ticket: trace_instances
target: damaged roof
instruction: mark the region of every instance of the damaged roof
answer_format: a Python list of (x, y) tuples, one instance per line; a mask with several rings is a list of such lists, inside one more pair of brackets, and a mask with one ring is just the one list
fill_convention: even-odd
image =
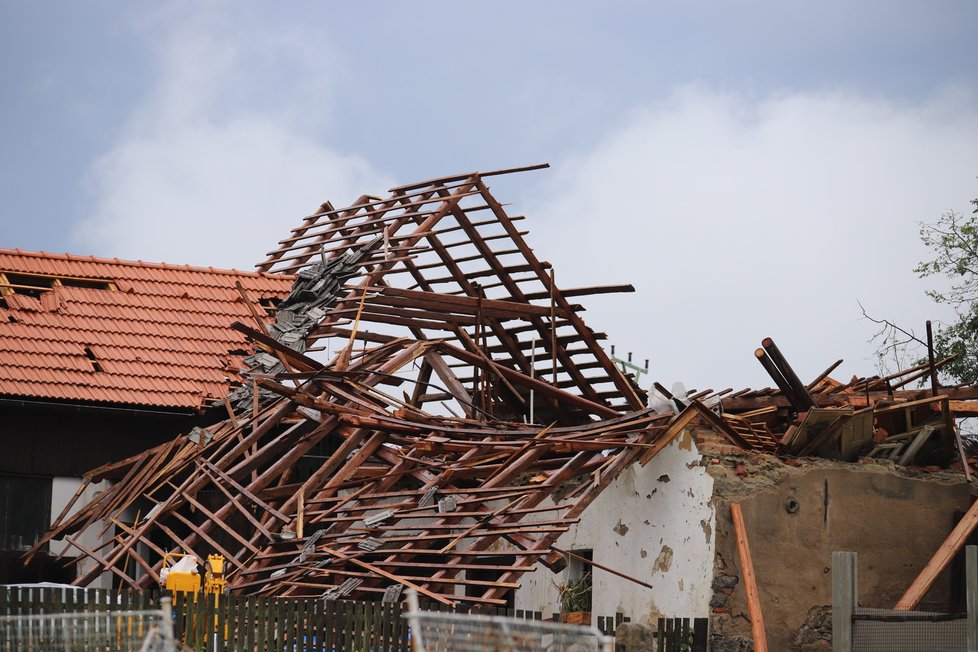
[[(632, 289), (626, 285), (561, 289), (549, 264), (538, 259), (504, 206), (490, 193), (486, 179), (506, 171), (458, 175), (394, 188), (385, 198), (365, 195), (343, 209), (326, 203), (300, 223), (258, 267), (263, 273), (295, 275), (290, 294), (280, 302), (273, 322), (244, 317), (230, 326), (264, 350), (242, 360), (245, 382), (228, 396), (234, 414), (224, 421), (87, 474), (86, 482), (115, 481), (85, 505), (70, 503), (30, 554), (59, 537), (89, 562), (75, 584), (86, 585), (108, 571), (124, 585), (146, 588), (158, 581), (162, 557), (167, 551), (225, 555), (231, 591), (269, 595), (395, 599), (401, 587), (412, 587), (431, 601), (497, 605), (538, 562), (557, 570), (566, 560), (554, 543), (626, 467), (648, 463), (695, 418), (737, 451), (857, 456), (878, 448), (910, 461), (933, 457), (946, 465), (961, 444), (953, 424), (956, 405), (946, 387), (911, 405), (895, 388), (909, 374), (841, 385), (824, 374), (805, 387), (771, 344), (764, 347), (780, 390), (696, 392), (677, 398), (665, 392), (648, 405), (646, 394), (608, 357), (571, 297)], [(116, 535), (95, 549), (86, 548), (80, 535), (105, 523), (117, 524)], [(859, 411), (874, 396), (873, 412)], [(890, 411), (878, 401), (904, 404)]]
[(238, 271), (6, 249), (0, 249), (0, 395), (19, 398), (198, 410), (227, 394), (229, 381), (236, 378), (241, 359), (251, 348), (244, 336), (228, 327), (236, 320), (250, 318), (250, 312), (235, 285), (239, 282), (254, 301), (281, 298), (290, 291), (291, 277)]
[[(70, 546), (94, 562), (75, 582), (84, 586), (106, 570), (133, 587), (147, 587), (157, 581), (163, 551), (217, 552), (227, 557), (231, 590), (266, 594), (377, 597), (408, 585), (434, 601), (498, 604), (537, 560), (556, 568), (565, 561), (552, 544), (616, 476), (635, 461), (649, 460), (676, 434), (668, 429), (669, 417), (646, 409), (644, 393), (609, 358), (569, 297), (632, 289), (628, 286), (562, 290), (548, 264), (538, 259), (509, 215), (484, 183), (495, 172), (468, 174), (395, 188), (387, 198), (364, 196), (340, 210), (326, 204), (302, 222), (260, 268), (264, 271), (295, 274), (295, 285), (270, 325), (246, 319), (232, 325), (266, 350), (245, 360), (247, 382), (229, 397), (235, 415), (207, 429), (194, 431), (135, 457), (89, 472), (87, 482), (113, 479), (116, 483), (85, 506), (69, 505), (42, 542), (66, 536)], [(108, 519), (121, 524), (118, 536), (94, 551), (83, 546), (78, 534)], [(495, 578), (479, 579), (462, 572), (487, 560)]]
[(884, 376), (854, 377), (848, 382), (840, 382), (829, 376), (843, 361), (839, 359), (809, 383), (803, 383), (773, 340), (766, 337), (754, 354), (777, 386), (758, 390), (690, 390), (686, 396), (675, 396), (658, 383), (654, 383), (650, 406), (695, 412), (698, 420), (722, 436), (735, 449), (773, 453), (785, 458), (813, 456), (855, 462), (863, 458), (880, 458), (902, 466), (939, 468), (958, 467), (971, 481), (974, 441), (961, 436), (957, 420), (978, 415), (978, 387), (972, 384), (941, 385), (937, 373), (955, 357), (925, 361)]

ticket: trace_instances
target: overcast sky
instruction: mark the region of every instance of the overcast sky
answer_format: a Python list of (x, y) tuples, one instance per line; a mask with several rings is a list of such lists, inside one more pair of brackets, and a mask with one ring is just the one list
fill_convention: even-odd
[(248, 269), (305, 214), (326, 199), (343, 206), (362, 193), (382, 195), (391, 185), (460, 172), (550, 162), (552, 169), (492, 180), (493, 192), (526, 220), (537, 256), (555, 263), (560, 286), (632, 282), (638, 292), (589, 302), (588, 322), (638, 359), (651, 358), (653, 378), (703, 389), (770, 385), (752, 353), (763, 337), (772, 335), (805, 380), (841, 356), (847, 360), (837, 377), (873, 374), (872, 324), (862, 319), (857, 300), (871, 312), (922, 329), (924, 320), (948, 317), (922, 294), (929, 285), (911, 272), (927, 253), (918, 242), (918, 221), (933, 221), (947, 210), (967, 211), (978, 190), (978, 2), (837, 1), (468, 3), (450, 2), (0, 2), (0, 225), (0, 246)]

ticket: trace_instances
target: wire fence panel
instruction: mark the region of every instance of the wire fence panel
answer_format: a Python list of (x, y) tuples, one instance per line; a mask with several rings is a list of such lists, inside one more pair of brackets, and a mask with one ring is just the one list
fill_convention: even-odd
[(409, 610), (405, 617), (410, 624), (410, 636), (413, 652), (613, 652), (615, 639), (603, 635), (595, 628), (562, 624), (539, 620), (530, 620), (499, 616), (454, 613), (443, 611), (420, 611), (417, 592), (409, 588), (407, 596)]
[(411, 631), (418, 644), (417, 652), (538, 652), (546, 650), (552, 652), (599, 652), (608, 649), (605, 644), (606, 638), (595, 628), (559, 624), (544, 621), (526, 620), (505, 617), (459, 614), (448, 612), (421, 612), (407, 616), (412, 624)]
[(172, 639), (168, 634), (161, 609), (142, 611), (83, 612), (32, 615), (0, 616), (0, 652), (173, 652), (176, 648)]
[(883, 609), (857, 608), (853, 616), (852, 645), (853, 652), (912, 652), (923, 650), (930, 652), (967, 652), (967, 623), (965, 615), (912, 611), (898, 611)]

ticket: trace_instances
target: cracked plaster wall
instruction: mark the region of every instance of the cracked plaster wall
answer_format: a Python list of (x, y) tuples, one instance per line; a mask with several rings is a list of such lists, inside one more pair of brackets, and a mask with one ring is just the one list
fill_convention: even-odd
[[(820, 635), (810, 635), (812, 608), (831, 606), (831, 552), (836, 551), (858, 552), (859, 600), (862, 606), (891, 608), (951, 531), (955, 510), (967, 510), (972, 489), (959, 473), (918, 473), (879, 463), (854, 464), (817, 459), (802, 460), (792, 467), (768, 455), (742, 455), (723, 458), (708, 467), (715, 480), (717, 518), (716, 591), (710, 629), (715, 641), (749, 641), (751, 634), (729, 508), (730, 502), (739, 502), (743, 509), (769, 646), (773, 650), (831, 650), (830, 642)], [(950, 599), (949, 571), (945, 571), (922, 603), (922, 608), (946, 609)]]
[[(634, 464), (619, 475), (585, 511), (580, 522), (561, 536), (555, 545), (565, 550), (593, 550), (594, 560), (654, 586), (652, 590), (594, 568), (592, 602), (592, 613), (596, 616), (609, 616), (619, 612), (638, 622), (653, 622), (658, 616), (705, 617), (709, 612), (714, 553), (715, 516), (711, 503), (714, 481), (701, 464), (702, 458), (691, 436), (685, 431), (644, 467)], [(547, 616), (560, 610), (558, 590), (555, 585), (568, 580), (568, 569), (556, 575), (541, 564), (535, 572), (524, 575), (516, 595), (516, 608), (543, 612)]]

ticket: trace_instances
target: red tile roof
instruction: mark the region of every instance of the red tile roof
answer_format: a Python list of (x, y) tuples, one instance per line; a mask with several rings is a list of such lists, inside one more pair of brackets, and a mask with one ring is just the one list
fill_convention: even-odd
[(253, 300), (285, 297), (291, 289), (293, 276), (249, 272), (0, 249), (0, 272), (112, 281), (116, 290), (63, 286), (41, 293), (39, 297), (7, 292), (0, 302), (0, 392), (1, 396), (121, 404), (136, 406), (197, 409), (227, 394), (229, 379), (235, 379), (243, 351), (249, 348), (244, 336), (228, 328), (233, 321), (254, 322), (234, 285), (239, 280)]

